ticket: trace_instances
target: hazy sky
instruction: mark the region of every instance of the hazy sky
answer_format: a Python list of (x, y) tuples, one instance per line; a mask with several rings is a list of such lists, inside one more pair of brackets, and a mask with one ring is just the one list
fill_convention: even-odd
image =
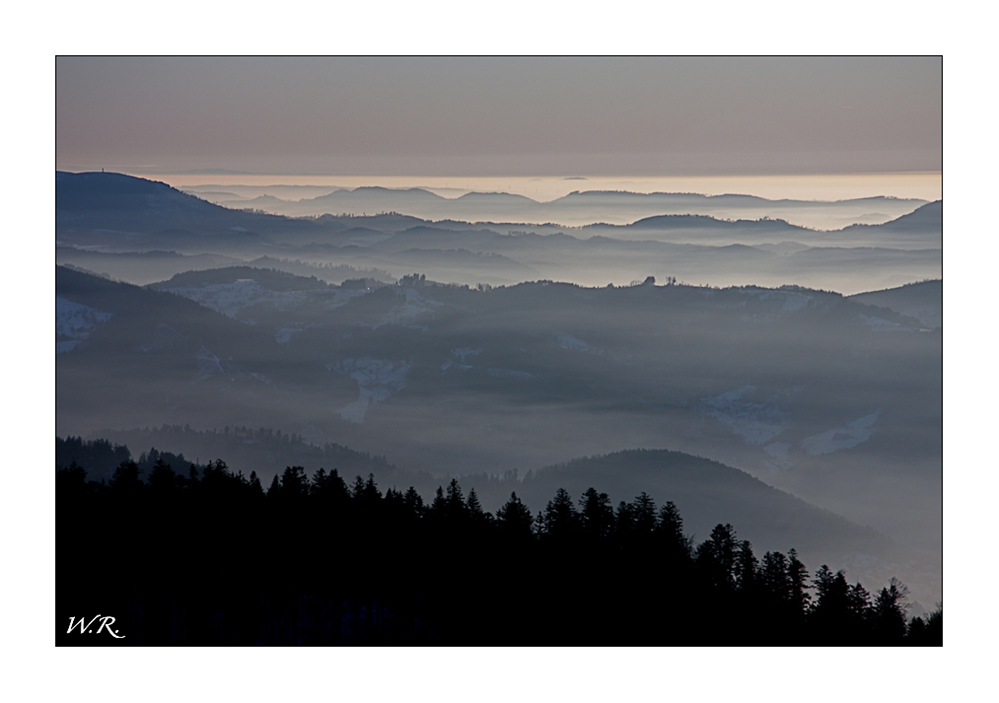
[(228, 169), (258, 173), (459, 176), (802, 174), (940, 170), (941, 166), (941, 59), (933, 57), (747, 58), (655, 58), (347, 57), (343, 58), (67, 57), (56, 59), (57, 167), (70, 170), (101, 168), (151, 173), (200, 169)]

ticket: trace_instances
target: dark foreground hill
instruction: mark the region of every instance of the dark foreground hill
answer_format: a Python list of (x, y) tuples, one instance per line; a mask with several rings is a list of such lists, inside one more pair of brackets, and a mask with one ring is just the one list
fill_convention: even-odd
[(894, 578), (876, 594), (823, 565), (810, 570), (794, 550), (757, 555), (731, 524), (718, 524), (699, 545), (686, 534), (681, 512), (670, 502), (657, 510), (644, 493), (615, 511), (602, 493), (590, 488), (578, 508), (559, 490), (536, 519), (515, 493), (493, 514), (483, 511), (473, 491), (466, 497), (456, 481), (427, 502), (415, 490), (382, 492), (371, 477), (349, 486), (337, 472), (318, 472), (310, 479), (300, 469), (289, 467), (265, 491), (255, 474), (248, 478), (218, 461), (183, 475), (158, 460), (144, 483), (136, 463), (122, 462), (109, 484), (89, 483), (82, 469), (70, 468), (56, 473), (56, 643), (63, 646), (104, 645), (419, 645), (650, 646), (673, 645), (939, 645), (941, 613), (906, 622), (907, 590)]
[[(896, 556), (900, 549), (886, 537), (770, 486), (744, 472), (707, 459), (667, 450), (636, 450), (582, 459), (520, 475), (509, 472), (503, 475), (465, 474), (456, 478), (466, 490), (475, 490), (484, 509), (496, 511), (514, 490), (536, 514), (560, 487), (577, 500), (590, 485), (607, 486), (614, 507), (644, 492), (659, 502), (673, 501), (683, 511), (689, 531), (696, 536), (706, 536), (719, 521), (738, 522), (745, 537), (762, 548), (783, 550), (793, 547), (812, 561), (841, 561), (858, 552), (883, 560)], [(120, 461), (131, 459), (146, 467), (141, 457), (174, 456), (173, 469), (186, 475), (190, 464), (201, 466), (217, 457), (229, 457), (231, 467), (247, 476), (255, 472), (266, 487), (289, 466), (301, 466), (310, 478), (318, 469), (336, 470), (348, 481), (373, 475), (380, 485), (402, 491), (412, 487), (428, 497), (451, 480), (393, 466), (382, 457), (357, 452), (337, 444), (313, 445), (294, 434), (234, 427), (209, 432), (176, 426), (155, 429), (103, 431), (99, 439), (83, 441), (79, 438), (57, 439), (57, 468), (67, 468), (72, 462), (87, 470), (91, 480), (110, 480)], [(148, 481), (149, 471), (140, 476)]]
[[(793, 547), (809, 563), (835, 563), (846, 569), (850, 578), (870, 582), (883, 581), (894, 575), (902, 577), (927, 604), (935, 597), (924, 586), (920, 558), (872, 529), (863, 527), (770, 486), (740, 470), (703, 458), (666, 450), (635, 450), (573, 461), (520, 475), (510, 471), (503, 475), (464, 474), (456, 477), (463, 490), (475, 491), (484, 510), (496, 512), (515, 490), (532, 514), (538, 514), (559, 489), (565, 489), (575, 503), (591, 485), (609, 488), (609, 504), (615, 508), (643, 493), (658, 506), (672, 501), (683, 513), (687, 531), (697, 539), (705, 538), (718, 522), (738, 523), (741, 535), (762, 550), (785, 551)], [(99, 440), (83, 441), (73, 438), (57, 439), (57, 467), (66, 469), (72, 462), (87, 470), (91, 479), (110, 481), (118, 464), (130, 458), (139, 463), (141, 480), (149, 481), (153, 462), (161, 456), (179, 473), (185, 476), (192, 464), (201, 467), (212, 458), (229, 457), (231, 467), (246, 476), (256, 475), (266, 488), (290, 466), (301, 466), (306, 476), (313, 477), (318, 470), (336, 471), (349, 483), (372, 476), (379, 486), (403, 492), (411, 487), (428, 498), (452, 479), (389, 465), (383, 457), (373, 457), (336, 444), (317, 446), (296, 435), (234, 427), (209, 432), (167, 426), (156, 429), (102, 432)]]

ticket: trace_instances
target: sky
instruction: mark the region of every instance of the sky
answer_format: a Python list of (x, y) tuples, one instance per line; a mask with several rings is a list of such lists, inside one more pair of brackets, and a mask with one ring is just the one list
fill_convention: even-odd
[(942, 60), (936, 57), (96, 57), (65, 56), (56, 58), (56, 168), (71, 170), (109, 169), (138, 174), (222, 169), (257, 174), (293, 174), (403, 177), (671, 177), (808, 175), (937, 172), (941, 170)]

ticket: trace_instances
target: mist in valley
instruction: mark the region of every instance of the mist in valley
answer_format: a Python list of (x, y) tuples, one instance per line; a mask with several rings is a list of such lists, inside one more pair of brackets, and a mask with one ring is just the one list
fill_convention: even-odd
[[(884, 577), (891, 564), (903, 563), (921, 603), (939, 600), (941, 393), (941, 203), (908, 203), (912, 210), (887, 223), (820, 232), (769, 219), (741, 220), (698, 215), (662, 216), (621, 226), (599, 225), (575, 229), (516, 221), (509, 224), (432, 221), (404, 213), (294, 218), (216, 206), (158, 183), (108, 174), (59, 174), (57, 225), (57, 435), (110, 438), (132, 430), (187, 426), (196, 432), (242, 427), (276, 429), (316, 446), (332, 443), (387, 460), (397, 489), (457, 477), (498, 507), (507, 497), (490, 482), (508, 475), (544, 477), (555, 464), (636, 449), (663, 449), (718, 461), (885, 537), (876, 550), (833, 538), (804, 546), (792, 527), (780, 531), (747, 523), (745, 535), (764, 548), (798, 548), (806, 555)], [(633, 470), (606, 464), (601, 487), (617, 501), (633, 499)], [(289, 464), (278, 451), (251, 465), (266, 484)], [(723, 517), (700, 507), (689, 518), (704, 531)], [(661, 485), (662, 501), (678, 490), (666, 477), (652, 474), (644, 491)], [(521, 493), (539, 501), (555, 488), (540, 479)], [(157, 449), (199, 455), (182, 436)], [(567, 473), (562, 482), (578, 495), (590, 486)]]

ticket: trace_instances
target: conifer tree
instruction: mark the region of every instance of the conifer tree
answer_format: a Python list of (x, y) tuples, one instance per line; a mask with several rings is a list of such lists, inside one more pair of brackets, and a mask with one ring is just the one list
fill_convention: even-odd
[(533, 518), (529, 508), (517, 497), (516, 493), (512, 491), (510, 500), (497, 510), (496, 516), (502, 530), (515, 538), (525, 538), (531, 536), (532, 532)]
[(607, 493), (599, 493), (591, 486), (582, 495), (579, 502), (581, 507), (580, 518), (584, 533), (592, 540), (602, 540), (609, 535), (614, 525), (614, 513)]
[(655, 502), (644, 490), (635, 500), (631, 505), (630, 513), (632, 517), (634, 528), (637, 534), (644, 537), (650, 536), (654, 531), (656, 524)]
[(289, 500), (303, 499), (308, 496), (309, 490), (309, 480), (306, 475), (304, 467), (299, 466), (287, 467), (281, 476), (281, 496)]
[(275, 474), (266, 495), (268, 499), (275, 500), (279, 498), (281, 490), (280, 480), (277, 474)]
[(751, 543), (747, 540), (742, 540), (739, 544), (736, 556), (736, 587), (741, 591), (748, 594), (754, 592), (757, 580), (758, 561), (753, 553)]
[(149, 483), (150, 489), (161, 495), (166, 496), (172, 495), (174, 490), (178, 489), (177, 476), (172, 467), (165, 463), (161, 457), (157, 457), (149, 477)]
[(791, 603), (791, 586), (787, 568), (787, 560), (782, 553), (768, 551), (763, 558), (761, 573), (763, 581), (767, 590), (778, 603)]
[(484, 513), (474, 488), (472, 488), (469, 493), (467, 500), (467, 506), (469, 513), (473, 519), (479, 520), (484, 518)]
[(713, 584), (725, 590), (731, 590), (735, 587), (737, 542), (735, 531), (731, 524), (718, 524), (712, 531), (710, 538), (698, 547), (697, 562)]
[(429, 507), (429, 511), (431, 515), (438, 519), (443, 519), (447, 512), (447, 503), (442, 486), (438, 486), (434, 499)]
[(542, 533), (554, 539), (561, 540), (571, 538), (577, 530), (579, 518), (569, 493), (563, 488), (559, 488), (552, 500), (548, 502), (541, 519), (541, 527)]
[(909, 607), (908, 600), (908, 588), (893, 576), (888, 585), (881, 590), (875, 599), (872, 609), (872, 620), (876, 638), (880, 644), (898, 644), (906, 633), (906, 611)]
[(448, 486), (445, 500), (444, 507), (448, 520), (458, 523), (467, 517), (468, 513), (462, 490), (456, 479), (452, 479)]
[(131, 460), (127, 460), (118, 465), (109, 484), (111, 490), (121, 494), (134, 494), (142, 490), (144, 485), (140, 477), (140, 471), (137, 463)]
[(796, 550), (793, 548), (788, 551), (787, 570), (791, 602), (796, 613), (802, 616), (806, 612), (810, 599), (807, 589), (808, 572), (804, 565), (798, 558)]
[(249, 482), (250, 491), (253, 496), (264, 497), (264, 492), (261, 483), (255, 471), (251, 471)]
[(847, 599), (849, 612), (851, 617), (855, 622), (859, 623), (868, 618), (870, 606), (870, 596), (868, 591), (858, 582), (849, 589)]
[(664, 552), (671, 560), (676, 561), (680, 559), (689, 559), (691, 554), (691, 539), (683, 534), (683, 522), (676, 505), (671, 501), (667, 501), (660, 509), (656, 526), (656, 532), (663, 547)]
[(424, 506), (423, 499), (415, 489), (412, 485), (406, 492), (404, 496), (404, 503), (410, 516), (418, 518), (423, 516), (424, 510)]

